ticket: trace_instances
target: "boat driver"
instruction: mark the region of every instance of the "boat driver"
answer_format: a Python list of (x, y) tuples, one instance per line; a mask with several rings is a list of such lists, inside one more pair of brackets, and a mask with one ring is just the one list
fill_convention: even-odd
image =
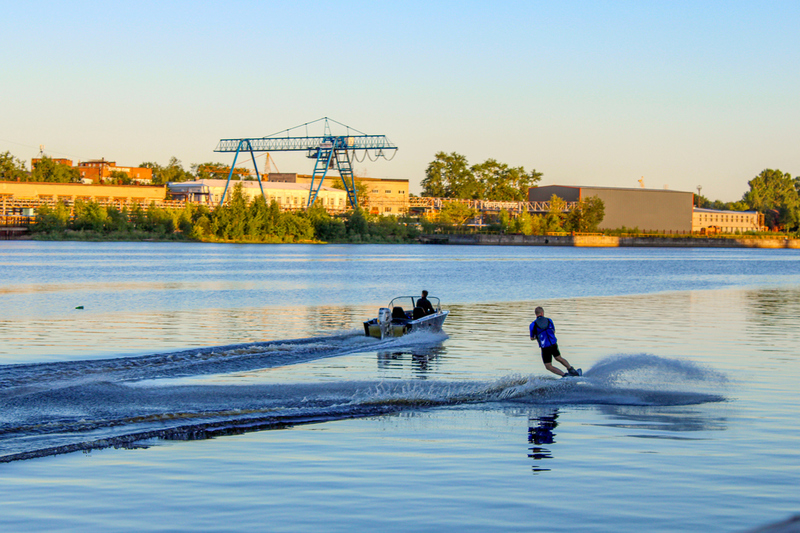
[(427, 298), (428, 292), (427, 290), (422, 290), (421, 296), (416, 302), (416, 306), (422, 309), (425, 315), (433, 314), (434, 312), (433, 306)]

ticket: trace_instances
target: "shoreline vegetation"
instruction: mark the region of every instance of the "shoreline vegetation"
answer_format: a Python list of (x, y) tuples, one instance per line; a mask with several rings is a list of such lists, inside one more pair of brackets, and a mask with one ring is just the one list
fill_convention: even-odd
[[(448, 202), (438, 212), (417, 216), (371, 215), (359, 209), (333, 216), (318, 204), (306, 210), (282, 211), (276, 202), (269, 203), (262, 197), (249, 201), (243, 193), (241, 182), (236, 184), (226, 205), (212, 207), (194, 204), (179, 208), (137, 206), (119, 209), (89, 201), (76, 201), (72, 209), (63, 204), (38, 207), (34, 224), (25, 227), (5, 229), (0, 236), (9, 237), (30, 231), (35, 240), (127, 241), (180, 241), (226, 243), (382, 243), (456, 242), (469, 243), (470, 239), (444, 236), (471, 234), (475, 243), (491, 242), (497, 235), (504, 244), (549, 244), (548, 236), (569, 236), (575, 242), (634, 242), (629, 238), (674, 239), (679, 237), (698, 246), (704, 239), (711, 245), (748, 238), (792, 240), (800, 234), (800, 179), (778, 170), (766, 169), (748, 182), (749, 189), (738, 202), (712, 202), (699, 194), (694, 196), (694, 206), (737, 211), (753, 210), (763, 214), (766, 226), (780, 232), (749, 232), (730, 234), (654, 234), (634, 228), (597, 230), (605, 215), (604, 203), (596, 197), (585, 198), (569, 209), (565, 200), (553, 195), (549, 211), (541, 214), (500, 212), (495, 214), (482, 213), (462, 202)], [(542, 173), (509, 166), (492, 159), (472, 166), (462, 154), (438, 152), (426, 170), (422, 196), (457, 200), (480, 199), (500, 201), (525, 201), (529, 189), (541, 181)], [(0, 177), (27, 181), (68, 182), (80, 181), (77, 171), (45, 156), (27, 173), (22, 162), (6, 152), (0, 155)], [(166, 167), (150, 163), (141, 164), (153, 171), (153, 184), (204, 178), (229, 172), (230, 168), (218, 162), (192, 166), (192, 172), (186, 172), (174, 156)], [(112, 181), (123, 183), (121, 176), (112, 176)], [(592, 244), (598, 246), (614, 246), (622, 244)]]
[(119, 209), (89, 201), (76, 201), (72, 215), (66, 205), (42, 206), (37, 209), (35, 223), (29, 227), (34, 240), (126, 241), (147, 241), (274, 244), (283, 243), (417, 243), (422, 232), (418, 223), (410, 217), (374, 216), (357, 209), (340, 216), (333, 216), (320, 206), (316, 205), (304, 211), (282, 211), (276, 202), (269, 203), (261, 196), (248, 203), (240, 185), (234, 186), (230, 203), (212, 208), (202, 205), (188, 204), (181, 209), (152, 206)]

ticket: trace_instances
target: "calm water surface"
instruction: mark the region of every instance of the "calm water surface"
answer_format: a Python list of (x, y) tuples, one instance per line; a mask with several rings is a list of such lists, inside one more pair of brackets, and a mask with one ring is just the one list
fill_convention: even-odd
[[(248, 246), (144, 243), (58, 243), (0, 242), (0, 460), (0, 523), (4, 530), (209, 531), (451, 531), (741, 531), (800, 512), (799, 396), (800, 252), (789, 250), (695, 250), (420, 246)], [(451, 311), (443, 335), (417, 335), (382, 341), (364, 338), (360, 323), (396, 295), (416, 294), (425, 287)], [(556, 322), (561, 351), (587, 379), (573, 383), (548, 376), (526, 329), (537, 304)]]

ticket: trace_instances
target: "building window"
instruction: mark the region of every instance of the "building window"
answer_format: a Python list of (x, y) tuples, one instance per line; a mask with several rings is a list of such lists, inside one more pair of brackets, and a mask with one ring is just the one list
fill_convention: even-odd
[(385, 194), (391, 194), (391, 192), (393, 191), (389, 190), (384, 191), (387, 193)]
[(372, 193), (377, 193), (375, 194), (379, 193), (379, 190), (378, 189), (374, 189), (373, 188)]

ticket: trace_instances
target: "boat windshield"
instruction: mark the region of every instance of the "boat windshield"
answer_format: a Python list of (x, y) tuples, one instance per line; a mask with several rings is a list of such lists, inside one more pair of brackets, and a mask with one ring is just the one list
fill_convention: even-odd
[[(411, 311), (416, 307), (416, 303), (419, 298), (414, 296), (403, 296), (394, 298), (390, 303), (388, 308), (393, 309), (396, 307), (401, 307), (405, 311)], [(440, 298), (428, 296), (428, 299), (436, 312), (440, 310)]]

